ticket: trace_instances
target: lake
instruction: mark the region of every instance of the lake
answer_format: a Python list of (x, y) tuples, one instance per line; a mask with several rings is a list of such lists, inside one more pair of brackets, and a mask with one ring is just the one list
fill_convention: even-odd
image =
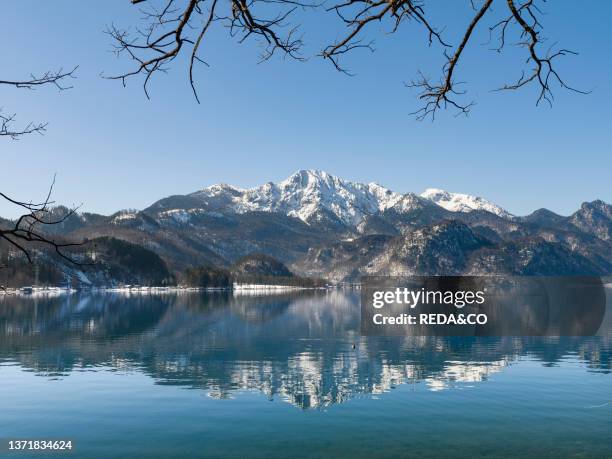
[(51, 297), (0, 296), (0, 437), (5, 457), (42, 457), (25, 453), (6, 453), (8, 439), (60, 439), (73, 441), (72, 457), (102, 458), (207, 457), (309, 457), (512, 458), (612, 458), (612, 337), (569, 338), (360, 337), (359, 294), (349, 290), (266, 296), (188, 293), (160, 295), (78, 294)]

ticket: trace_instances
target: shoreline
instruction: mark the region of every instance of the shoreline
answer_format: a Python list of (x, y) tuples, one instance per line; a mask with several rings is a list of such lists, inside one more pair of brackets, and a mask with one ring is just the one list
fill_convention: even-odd
[(135, 286), (129, 285), (121, 286), (93, 287), (79, 288), (51, 286), (37, 287), (30, 286), (15, 288), (8, 288), (0, 290), (0, 297), (5, 296), (17, 296), (26, 297), (70, 295), (78, 293), (108, 293), (131, 294), (161, 294), (192, 293), (201, 292), (214, 293), (227, 292), (236, 295), (249, 295), (270, 294), (311, 290), (331, 290), (339, 287), (331, 285), (320, 287), (312, 287), (264, 284), (235, 284), (230, 287), (204, 287), (178, 286)]

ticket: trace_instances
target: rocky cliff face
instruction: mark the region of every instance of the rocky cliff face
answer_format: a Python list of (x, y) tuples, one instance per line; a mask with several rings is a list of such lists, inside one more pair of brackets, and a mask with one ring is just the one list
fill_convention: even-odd
[(597, 200), (589, 203), (583, 203), (580, 209), (570, 217), (569, 222), (576, 227), (583, 231), (594, 235), (601, 239), (608, 241), (612, 238), (612, 206), (600, 200)]
[(492, 244), (488, 240), (475, 234), (463, 223), (454, 220), (450, 220), (419, 229), (392, 240), (382, 253), (374, 259), (366, 271), (370, 274), (395, 275), (424, 274), (429, 275), (436, 275), (442, 273), (449, 275), (458, 275), (464, 272), (468, 259), (472, 252)]

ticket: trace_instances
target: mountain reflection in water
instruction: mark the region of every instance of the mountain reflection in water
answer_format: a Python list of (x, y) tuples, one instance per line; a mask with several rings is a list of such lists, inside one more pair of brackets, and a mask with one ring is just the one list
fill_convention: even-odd
[(212, 397), (228, 398), (238, 390), (259, 390), (271, 399), (280, 398), (302, 408), (319, 408), (342, 402), (359, 395), (383, 393), (401, 384), (424, 384), (429, 390), (443, 390), (464, 383), (479, 383), (525, 355), (545, 366), (555, 366), (568, 357), (580, 359), (588, 372), (610, 373), (612, 342), (611, 337), (571, 338), (362, 337), (359, 333), (359, 297), (355, 292), (330, 291), (268, 296), (236, 296), (226, 293), (207, 294), (129, 295), (115, 293), (71, 295), (48, 298), (0, 297), (0, 361), (15, 362), (43, 377), (68, 378), (73, 370), (131, 371), (144, 373), (162, 385), (176, 385), (203, 390)]

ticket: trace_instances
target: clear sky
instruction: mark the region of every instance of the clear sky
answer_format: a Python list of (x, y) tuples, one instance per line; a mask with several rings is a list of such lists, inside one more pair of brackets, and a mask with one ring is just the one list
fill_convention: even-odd
[[(543, 207), (568, 215), (584, 201), (599, 198), (612, 203), (612, 57), (611, 1), (592, 1), (579, 8), (570, 1), (547, 2), (543, 19), (548, 39), (581, 53), (559, 63), (559, 69), (570, 84), (594, 91), (585, 97), (555, 88), (555, 107), (535, 107), (536, 87), (504, 94), (489, 91), (518, 76), (522, 55), (515, 50), (502, 55), (489, 51), (487, 26), (495, 21), (495, 13), (478, 31), (457, 72), (477, 104), (468, 118), (455, 118), (452, 113), (441, 113), (435, 123), (415, 121), (409, 114), (418, 107), (414, 92), (403, 86), (419, 69), (436, 76), (442, 62), (439, 47), (428, 48), (423, 30), (410, 23), (401, 34), (389, 35), (375, 25), (368, 36), (376, 40), (376, 52), (357, 51), (346, 62), (357, 75), (350, 78), (335, 71), (329, 63), (315, 57), (303, 63), (277, 59), (258, 65), (258, 47), (254, 44), (239, 45), (221, 29), (211, 36), (202, 53), (211, 67), (197, 70), (202, 104), (196, 104), (188, 86), (186, 67), (179, 61), (168, 75), (157, 76), (150, 86), (152, 101), (145, 98), (139, 80), (131, 80), (127, 86), (100, 78), (100, 73), (113, 74), (130, 64), (110, 53), (110, 38), (103, 33), (106, 25), (131, 26), (139, 16), (128, 0), (94, 3), (63, 0), (58, 2), (6, 1), (0, 19), (4, 42), (1, 78), (15, 79), (61, 66), (80, 65), (73, 89), (61, 93), (48, 87), (32, 91), (0, 87), (0, 104), (6, 112), (17, 112), (20, 121), (37, 120), (50, 122), (46, 136), (31, 135), (16, 142), (0, 140), (0, 190), (24, 200), (42, 197), (54, 173), (58, 173), (55, 200), (68, 205), (83, 203), (83, 209), (108, 214), (122, 208), (142, 208), (167, 195), (188, 193), (214, 183), (225, 182), (245, 187), (282, 179), (299, 169), (318, 168), (350, 180), (379, 183), (400, 192), (420, 192), (428, 186), (483, 196), (519, 215)], [(343, 30), (338, 21), (304, 13), (305, 55), (313, 55)], [(435, 2), (434, 19), (448, 25), (444, 36), (454, 45), (471, 13), (466, 2)], [(0, 201), (0, 215), (13, 216), (15, 211)]]

